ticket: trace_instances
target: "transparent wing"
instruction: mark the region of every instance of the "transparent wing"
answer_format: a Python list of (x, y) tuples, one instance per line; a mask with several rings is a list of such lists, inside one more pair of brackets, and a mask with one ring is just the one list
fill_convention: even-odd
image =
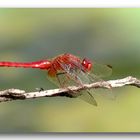
[(58, 62), (67, 74), (70, 79), (74, 79), (72, 80), (76, 82), (74, 83), (78, 83), (77, 84), (82, 86), (84, 84), (89, 84), (90, 82), (90, 78), (89, 80), (88, 74), (83, 71), (82, 70), (82, 65), (78, 63), (78, 64), (74, 61), (70, 62), (72, 63), (72, 65), (70, 64), (66, 64), (63, 62), (59, 62), (58, 60)]
[[(112, 72), (112, 66), (108, 65), (101, 64), (97, 63), (94, 62), (93, 67), (90, 73), (88, 73), (91, 83), (92, 82), (105, 81), (101, 78), (103, 78), (111, 76)], [(112, 89), (96, 89), (96, 93), (95, 90), (91, 89), (90, 88), (90, 92), (96, 97), (97, 96), (105, 97), (105, 98), (113, 100), (116, 99), (116, 95), (112, 92)]]
[(76, 85), (75, 81), (71, 79), (68, 77), (66, 72), (61, 72), (57, 73), (55, 77), (46, 76), (48, 77), (46, 78), (57, 86), (63, 88), (61, 87), (66, 87)]
[[(73, 62), (75, 65), (74, 69), (70, 70), (70, 68), (66, 69), (66, 68), (65, 64), (62, 63), (61, 65), (67, 72), (69, 74), (73, 77), (74, 81), (76, 80), (80, 81), (80, 83), (84, 84), (88, 84), (99, 81), (105, 81), (101, 78), (106, 77), (107, 77), (111, 75), (112, 73), (112, 68), (111, 66), (97, 63), (94, 62), (93, 68), (90, 73), (82, 71), (81, 68), (83, 66), (79, 66), (79, 63), (78, 65), (74, 62)], [(92, 93), (95, 97), (95, 95), (107, 98), (107, 99), (111, 99), (111, 100), (116, 98), (116, 97), (112, 91), (112, 89), (96, 89), (96, 92), (94, 89), (90, 89), (90, 93)], [(85, 92), (87, 91), (83, 91), (83, 93)], [(71, 70), (72, 74), (70, 72)], [(84, 96), (86, 95), (85, 93)], [(89, 100), (88, 102), (90, 102)]]
[[(99, 79), (111, 76), (112, 72), (112, 66), (110, 65), (102, 64), (95, 61), (93, 61), (92, 65), (93, 63), (93, 66), (89, 73), (95, 80), (99, 80)], [(82, 58), (81, 59), (82, 61)]]
[(90, 93), (94, 96), (96, 97), (100, 97), (111, 100), (115, 100), (117, 96), (115, 95), (117, 94), (113, 94), (115, 93), (111, 90), (113, 89), (96, 89), (96, 93), (94, 89), (90, 89)]
[(90, 73), (91, 75), (92, 73), (95, 77), (102, 78), (106, 77), (111, 76), (112, 72), (112, 66), (108, 65), (101, 64), (97, 63), (95, 63), (94, 62), (93, 67)]
[[(56, 77), (52, 78), (49, 79), (52, 81), (57, 85), (61, 87), (63, 87), (67, 88), (69, 86), (82, 86), (84, 84), (89, 84), (93, 82), (100, 81), (104, 81), (100, 78), (102, 77), (105, 77), (111, 75), (112, 71), (112, 69), (106, 65), (99, 64), (95, 63), (94, 65), (94, 69), (89, 73), (82, 71), (81, 68), (82, 67), (81, 65), (74, 62), (72, 62), (73, 66), (71, 64), (67, 64), (58, 61), (58, 62), (61, 66), (63, 69), (62, 71), (58, 72)], [(113, 96), (109, 90), (109, 92), (105, 92), (105, 94), (100, 94), (100, 92), (96, 93), (95, 90), (91, 89), (93, 90), (86, 90), (78, 92), (79, 91), (75, 92), (70, 91), (69, 94), (70, 94), (74, 97), (77, 97), (89, 103), (90, 104), (97, 106), (97, 102), (96, 101), (92, 95), (91, 93), (93, 93), (93, 95), (97, 95), (108, 97), (112, 99), (112, 95)]]
[(94, 63), (93, 68), (90, 70), (91, 71), (87, 73), (90, 83), (102, 81), (105, 81), (101, 78), (104, 78), (110, 76), (112, 73), (112, 67), (108, 65), (98, 64), (99, 63)]
[[(65, 72), (61, 72), (57, 74), (57, 77), (52, 77), (48, 78), (49, 80), (58, 86), (61, 87), (67, 88), (69, 86), (74, 86), (72, 85), (77, 86), (75, 85), (79, 86), (79, 84), (74, 80), (67, 75), (69, 74)], [(74, 91), (69, 91), (68, 95), (69, 94), (71, 95), (70, 97), (82, 99), (84, 101), (92, 105), (97, 106), (97, 102), (96, 101), (89, 91), (90, 90), (85, 90), (81, 91), (76, 91), (72, 92)], [(82, 79), (82, 77), (79, 72), (79, 77), (80, 75)], [(84, 74), (85, 78), (88, 78), (85, 76)], [(85, 80), (84, 78), (83, 80)]]
[(89, 91), (90, 90), (87, 90), (79, 92), (82, 93), (77, 97), (80, 99), (81, 99), (86, 102), (92, 105), (97, 106), (97, 103), (95, 99)]

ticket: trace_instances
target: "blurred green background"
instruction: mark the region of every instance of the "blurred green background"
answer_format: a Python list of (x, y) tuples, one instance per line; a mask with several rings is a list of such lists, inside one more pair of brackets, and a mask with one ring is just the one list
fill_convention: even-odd
[[(113, 66), (113, 75), (107, 79), (113, 79), (122, 78), (131, 75), (140, 78), (140, 9), (0, 9), (0, 61), (34, 61), (46, 58), (50, 58), (63, 53), (71, 53), (83, 57), (87, 57), (95, 61), (105, 64), (109, 64)], [(140, 89), (133, 87), (125, 87), (121, 88), (113, 89), (113, 94), (117, 95), (116, 100), (111, 100), (97, 96), (98, 107), (92, 106), (78, 99), (71, 99), (64, 97), (43, 98), (31, 100), (7, 102), (0, 104), (0, 132), (140, 132)], [(23, 89), (27, 91), (35, 91), (35, 88), (40, 87), (47, 89), (57, 88), (51, 82), (47, 80), (47, 72), (32, 69), (0, 68), (0, 90), (11, 88), (16, 88)]]

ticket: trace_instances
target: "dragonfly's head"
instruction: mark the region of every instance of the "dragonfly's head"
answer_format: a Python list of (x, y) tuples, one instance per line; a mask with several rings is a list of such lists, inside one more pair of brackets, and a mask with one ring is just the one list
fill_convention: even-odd
[(89, 59), (85, 58), (82, 60), (82, 65), (86, 71), (90, 71), (92, 67), (92, 63)]

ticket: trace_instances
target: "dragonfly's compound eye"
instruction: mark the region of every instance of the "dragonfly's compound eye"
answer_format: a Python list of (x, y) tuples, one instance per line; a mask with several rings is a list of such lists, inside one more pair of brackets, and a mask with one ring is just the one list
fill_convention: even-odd
[(89, 59), (85, 58), (84, 58), (82, 62), (82, 66), (88, 71), (90, 71), (92, 67), (92, 63)]

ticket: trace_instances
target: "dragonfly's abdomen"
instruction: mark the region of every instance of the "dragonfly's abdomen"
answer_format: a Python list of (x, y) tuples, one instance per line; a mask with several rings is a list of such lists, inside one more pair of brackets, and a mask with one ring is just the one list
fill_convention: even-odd
[(17, 67), (30, 68), (34, 68), (45, 69), (49, 69), (51, 66), (51, 62), (46, 60), (41, 60), (43, 61), (31, 62), (27, 63), (21, 62), (8, 62), (4, 61), (0, 62), (0, 67)]

